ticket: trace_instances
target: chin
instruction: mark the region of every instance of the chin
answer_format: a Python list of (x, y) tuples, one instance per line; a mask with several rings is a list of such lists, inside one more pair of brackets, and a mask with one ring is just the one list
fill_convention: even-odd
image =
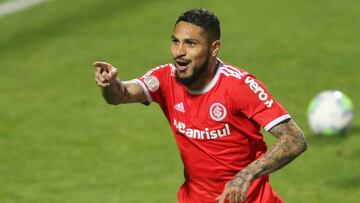
[(177, 69), (176, 73), (178, 77), (183, 79), (190, 78), (192, 76), (192, 72), (188, 69), (190, 68), (186, 69), (185, 71), (178, 71)]
[(176, 75), (176, 80), (180, 83), (186, 86), (189, 85), (193, 84), (195, 82), (196, 78), (194, 78), (192, 74), (180, 73), (177, 70), (175, 77)]

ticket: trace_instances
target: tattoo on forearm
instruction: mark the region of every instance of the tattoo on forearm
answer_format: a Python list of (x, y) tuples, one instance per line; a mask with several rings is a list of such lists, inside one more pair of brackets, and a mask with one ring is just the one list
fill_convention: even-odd
[(117, 82), (115, 82), (110, 86), (106, 88), (103, 88), (102, 91), (103, 96), (108, 103), (113, 104), (129, 103), (136, 102), (145, 102), (147, 101), (146, 96), (144, 92), (136, 83), (132, 82), (122, 82), (118, 79)]
[(141, 102), (146, 102), (147, 100), (146, 96), (144, 92), (136, 83), (132, 82), (124, 82), (124, 93), (121, 103)]
[(119, 104), (124, 94), (123, 95), (123, 90), (124, 88), (121, 83), (121, 81), (117, 80), (117, 81), (112, 83), (109, 87), (102, 88), (102, 94), (105, 100), (110, 104)]
[(303, 134), (299, 127), (291, 120), (286, 123), (282, 123), (270, 130), (272, 134), (279, 138), (277, 142), (266, 152), (264, 156), (256, 160), (246, 167), (242, 172), (247, 172), (252, 174), (254, 179), (264, 175), (266, 175), (284, 166), (290, 162), (294, 159), (304, 151), (306, 150), (307, 145)]

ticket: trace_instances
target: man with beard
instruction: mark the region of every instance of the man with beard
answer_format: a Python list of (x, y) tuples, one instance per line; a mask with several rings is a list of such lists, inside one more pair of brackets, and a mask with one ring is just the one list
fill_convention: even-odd
[[(134, 102), (147, 103), (154, 101), (159, 104), (170, 124), (176, 140), (184, 166), (185, 181), (178, 193), (178, 203), (206, 203), (219, 202), (278, 203), (283, 202), (270, 186), (268, 174), (284, 166), (301, 154), (307, 147), (303, 133), (291, 118), (287, 111), (277, 102), (260, 82), (253, 76), (240, 68), (225, 64), (217, 57), (220, 47), (220, 26), (218, 18), (208, 10), (202, 9), (192, 9), (181, 15), (176, 21), (172, 36), (171, 52), (174, 59), (174, 63), (159, 66), (151, 70), (143, 76), (133, 80), (124, 82), (116, 78), (119, 71), (107, 62), (94, 62), (96, 69), (95, 78), (97, 85), (101, 88), (103, 96), (109, 104), (118, 104)], [(268, 151), (260, 131), (260, 126), (278, 138), (278, 139)]]

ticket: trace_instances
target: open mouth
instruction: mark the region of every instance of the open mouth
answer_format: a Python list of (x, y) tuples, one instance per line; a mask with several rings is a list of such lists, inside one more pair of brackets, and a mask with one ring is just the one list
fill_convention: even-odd
[(191, 61), (183, 60), (176, 60), (177, 69), (180, 71), (185, 71), (187, 69), (190, 62)]

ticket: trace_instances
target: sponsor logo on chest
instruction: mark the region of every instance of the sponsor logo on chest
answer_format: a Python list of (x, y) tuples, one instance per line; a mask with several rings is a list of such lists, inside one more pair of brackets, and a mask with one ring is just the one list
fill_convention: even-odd
[(210, 128), (198, 129), (189, 127), (184, 123), (180, 121), (177, 121), (174, 117), (173, 124), (175, 128), (176, 128), (179, 133), (187, 137), (194, 139), (206, 140), (215, 139), (222, 137), (229, 136), (230, 134), (230, 128), (229, 124), (226, 123), (222, 128), (216, 129), (208, 129)]

